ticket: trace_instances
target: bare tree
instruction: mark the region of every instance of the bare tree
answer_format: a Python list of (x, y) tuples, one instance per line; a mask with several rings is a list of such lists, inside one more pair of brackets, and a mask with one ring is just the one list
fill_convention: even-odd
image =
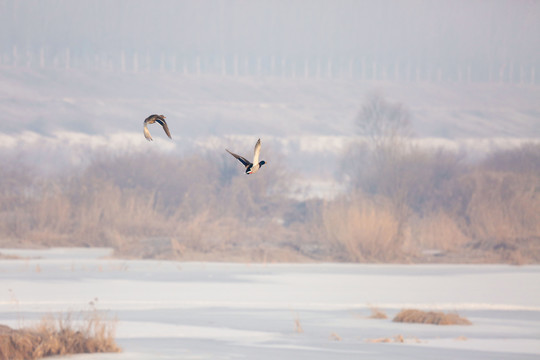
[(369, 95), (356, 118), (355, 123), (359, 134), (367, 140), (367, 147), (363, 150), (367, 152), (367, 156), (357, 159), (357, 163), (353, 165), (354, 171), (353, 178), (356, 186), (368, 193), (382, 195), (390, 199), (393, 205), (395, 217), (398, 221), (398, 237), (403, 235), (404, 226), (409, 215), (409, 210), (407, 205), (408, 191), (407, 180), (409, 175), (403, 160), (411, 151), (410, 137), (412, 133), (411, 116), (407, 108), (403, 104), (388, 102), (381, 94), (374, 93)]
[(382, 96), (376, 93), (371, 93), (368, 97), (356, 118), (355, 121), (359, 134), (369, 138), (376, 151), (389, 146), (394, 147), (403, 140), (411, 136), (411, 117), (410, 113), (406, 107), (399, 103), (392, 103), (388, 101)]
[[(362, 187), (364, 191), (386, 195), (390, 195), (395, 186), (396, 172), (400, 170), (400, 161), (410, 149), (409, 138), (412, 134), (411, 119), (410, 113), (402, 104), (389, 102), (379, 94), (374, 93), (369, 95), (356, 118), (355, 122), (359, 135), (363, 136), (367, 147), (362, 148), (363, 156), (353, 160), (361, 163), (354, 164), (355, 174), (352, 174), (357, 186)], [(353, 154), (359, 155), (360, 151), (352, 151)]]

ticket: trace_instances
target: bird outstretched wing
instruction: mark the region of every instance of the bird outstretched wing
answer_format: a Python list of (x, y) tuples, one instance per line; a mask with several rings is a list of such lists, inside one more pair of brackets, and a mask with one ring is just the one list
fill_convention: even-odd
[(259, 138), (254, 148), (254, 153), (253, 164), (258, 164), (259, 162), (259, 158), (261, 146), (261, 142)]
[(227, 152), (237, 159), (245, 166), (247, 166), (251, 164), (248, 160), (241, 156), (231, 152), (227, 149), (226, 150)]
[(156, 120), (163, 128), (167, 136), (172, 139), (168, 126), (164, 118), (160, 117), (159, 116)]
[(144, 125), (144, 134), (145, 138), (149, 141), (153, 141), (153, 140), (149, 131), (147, 127), (147, 122), (145, 122)]

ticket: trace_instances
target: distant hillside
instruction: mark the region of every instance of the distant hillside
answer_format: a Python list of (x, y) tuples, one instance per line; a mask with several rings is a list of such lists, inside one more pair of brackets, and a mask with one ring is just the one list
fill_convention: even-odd
[(258, 136), (264, 134), (279, 137), (291, 137), (303, 135), (349, 136), (354, 133), (354, 119), (367, 95), (376, 91), (391, 101), (401, 103), (410, 109), (413, 116), (413, 128), (417, 136), (453, 139), (509, 137), (518, 138), (540, 138), (540, 86), (526, 85), (419, 83), (362, 82), (349, 80), (203, 76), (162, 73), (83, 72), (74, 70), (34, 70), (18, 67), (0, 67), (0, 111), (3, 121), (2, 132), (10, 134), (31, 131), (41, 134), (50, 134), (56, 131), (71, 131), (99, 135), (115, 132), (139, 132), (143, 119), (152, 112), (165, 114), (175, 136), (193, 137), (218, 136), (233, 134)]

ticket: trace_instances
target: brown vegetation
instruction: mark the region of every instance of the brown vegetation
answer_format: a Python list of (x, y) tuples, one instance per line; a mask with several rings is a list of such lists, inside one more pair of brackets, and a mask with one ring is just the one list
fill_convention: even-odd
[(138, 257), (212, 258), (217, 256), (234, 260), (275, 261), (275, 252), (292, 260), (306, 258), (295, 251), (286, 252), (290, 246), (285, 242), (292, 237), (282, 223), (284, 215), (290, 209), (291, 201), (285, 196), (287, 189), (277, 170), (260, 176), (246, 177), (234, 162), (195, 156), (180, 158), (159, 154), (135, 154), (108, 159), (98, 159), (78, 174), (69, 173), (56, 179), (32, 180), (16, 171), (4, 174), (11, 184), (0, 188), (0, 245), (17, 245), (113, 246), (119, 254)]
[(374, 319), (387, 319), (387, 317), (386, 313), (379, 309), (375, 307), (372, 307), (371, 310), (371, 314), (369, 317), (369, 318)]
[[(333, 245), (340, 257), (347, 261), (456, 262), (503, 262), (520, 264), (540, 261), (540, 172), (526, 171), (495, 167), (496, 161), (492, 156), (484, 162), (473, 164), (464, 163), (455, 155), (441, 151), (431, 154), (415, 149), (408, 149), (401, 155), (392, 175), (387, 172), (381, 173), (371, 168), (368, 161), (352, 174), (355, 183), (350, 194), (324, 204), (321, 211), (322, 233)], [(540, 156), (529, 155), (530, 162), (540, 163)], [(538, 152), (539, 145), (534, 146), (526, 145), (525, 148)], [(503, 159), (509, 156), (504, 152), (498, 152)]]
[[(479, 162), (466, 162), (464, 155), (441, 150), (430, 151), (416, 147), (409, 137), (411, 132), (407, 110), (397, 104), (389, 103), (376, 95), (368, 100), (357, 118), (358, 132), (367, 138), (369, 142), (354, 146), (347, 151), (347, 165), (344, 169), (351, 179), (351, 194), (328, 205), (329, 211), (321, 211), (327, 238), (340, 244), (342, 256), (349, 261), (389, 261), (500, 262), (519, 264), (540, 261), (540, 144), (527, 144), (508, 150), (495, 151)], [(376, 243), (376, 252), (371, 251), (370, 242)]]
[(433, 312), (431, 311), (427, 312), (419, 310), (413, 309), (404, 309), (395, 316), (393, 320), (395, 322), (420, 323), (426, 324), (445, 325), (470, 325), (472, 324), (468, 319), (461, 317), (457, 314), (452, 313), (446, 314), (442, 312)]
[(405, 341), (404, 337), (402, 335), (398, 334), (392, 338), (389, 337), (383, 338), (367, 339), (366, 341), (370, 343), (404, 343)]
[(360, 194), (346, 199), (339, 199), (325, 204), (322, 208), (322, 216), (323, 235), (335, 245), (346, 261), (389, 261), (396, 257), (396, 252), (401, 252), (396, 243), (398, 231), (398, 222), (385, 202), (377, 202)]
[(80, 326), (74, 326), (70, 316), (65, 317), (61, 316), (57, 318), (47, 317), (34, 327), (15, 330), (0, 324), (0, 359), (21, 360), (32, 360), (50, 356), (83, 353), (116, 352), (120, 351), (114, 340), (114, 327), (94, 311), (89, 317), (84, 320)]
[(296, 314), (295, 317), (294, 321), (295, 325), (295, 332), (298, 333), (303, 333), (304, 331), (301, 325), (300, 319), (298, 314)]
[[(520, 264), (540, 261), (540, 146), (528, 145), (512, 150), (494, 153), (478, 163), (467, 162), (460, 156), (442, 151), (430, 152), (405, 145), (399, 139), (402, 151), (377, 157), (367, 150), (350, 163), (351, 192), (332, 200), (294, 200), (288, 196), (291, 181), (278, 162), (253, 176), (245, 176), (238, 164), (225, 157), (202, 155), (131, 154), (94, 159), (86, 168), (73, 170), (51, 177), (43, 177), (8, 158), (0, 159), (0, 246), (111, 246), (118, 255), (128, 257), (271, 262), (282, 261), (421, 262), (502, 262)], [(389, 144), (379, 142), (381, 152)], [(387, 159), (381, 164), (376, 159)]]

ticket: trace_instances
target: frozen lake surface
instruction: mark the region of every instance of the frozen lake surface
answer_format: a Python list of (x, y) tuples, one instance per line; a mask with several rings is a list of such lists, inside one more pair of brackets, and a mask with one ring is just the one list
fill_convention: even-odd
[[(370, 265), (348, 264), (243, 264), (111, 259), (109, 249), (58, 249), (44, 250), (0, 249), (0, 253), (23, 258), (0, 260), (0, 323), (15, 327), (31, 325), (45, 314), (90, 311), (92, 301), (111, 318), (117, 318), (117, 341), (124, 351), (117, 354), (90, 354), (65, 357), (74, 360), (172, 359), (511, 359), (538, 359), (540, 355), (540, 266), (474, 265)], [(444, 326), (395, 323), (390, 320), (403, 308), (456, 312), (472, 321), (472, 326)], [(370, 319), (371, 307), (377, 307), (388, 315), (388, 319)], [(373, 343), (372, 339), (393, 338), (399, 335), (404, 338), (404, 343)], [(301, 325), (303, 332), (297, 332), (296, 322)]]

